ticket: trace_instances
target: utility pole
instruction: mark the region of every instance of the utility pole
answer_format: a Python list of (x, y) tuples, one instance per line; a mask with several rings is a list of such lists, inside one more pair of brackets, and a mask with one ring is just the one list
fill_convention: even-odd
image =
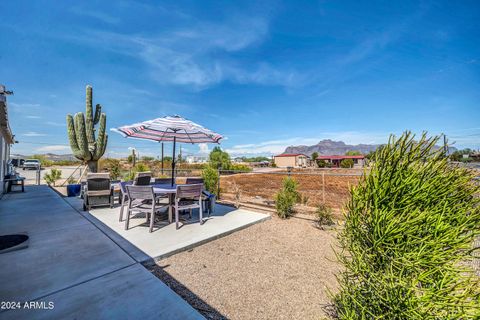
[(448, 156), (448, 152), (447, 139), (445, 134), (443, 134), (444, 150), (444, 154), (446, 158)]

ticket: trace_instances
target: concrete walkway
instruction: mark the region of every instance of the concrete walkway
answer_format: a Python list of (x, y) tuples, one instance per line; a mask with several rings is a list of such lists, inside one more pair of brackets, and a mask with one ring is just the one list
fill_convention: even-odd
[[(27, 232), (30, 237), (28, 248), (16, 251), (0, 254), (0, 302), (15, 302), (15, 307), (19, 306), (19, 310), (0, 310), (0, 319), (204, 319), (201, 315), (163, 283), (155, 277), (94, 225), (75, 210), (52, 190), (46, 186), (27, 187), (25, 193), (13, 193), (5, 195), (0, 201), (0, 235)], [(27, 305), (33, 308), (26, 308), (24, 303), (33, 301), (38, 303)]]

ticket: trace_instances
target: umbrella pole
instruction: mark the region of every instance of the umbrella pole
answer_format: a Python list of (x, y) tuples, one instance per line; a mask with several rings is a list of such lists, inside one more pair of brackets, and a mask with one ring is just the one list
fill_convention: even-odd
[(164, 174), (164, 144), (162, 141), (161, 146), (161, 173), (163, 177)]
[(172, 177), (171, 184), (173, 187), (175, 180), (175, 156), (176, 142), (176, 138), (174, 135), (173, 144), (173, 149), (172, 166)]

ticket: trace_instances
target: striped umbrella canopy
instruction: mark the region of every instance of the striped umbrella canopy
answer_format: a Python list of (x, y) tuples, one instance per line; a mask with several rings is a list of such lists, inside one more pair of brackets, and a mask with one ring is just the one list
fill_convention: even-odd
[(163, 117), (117, 128), (113, 128), (110, 130), (120, 133), (125, 137), (146, 140), (150, 140), (160, 142), (173, 142), (172, 181), (172, 186), (174, 182), (175, 162), (175, 151), (177, 142), (196, 144), (197, 143), (219, 143), (223, 136), (208, 129), (202, 126), (177, 115)]

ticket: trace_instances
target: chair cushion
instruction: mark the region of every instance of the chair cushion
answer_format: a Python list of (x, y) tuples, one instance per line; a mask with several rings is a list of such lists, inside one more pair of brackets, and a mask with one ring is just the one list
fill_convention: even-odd
[(111, 194), (111, 190), (87, 190), (86, 192), (87, 196), (107, 196)]

